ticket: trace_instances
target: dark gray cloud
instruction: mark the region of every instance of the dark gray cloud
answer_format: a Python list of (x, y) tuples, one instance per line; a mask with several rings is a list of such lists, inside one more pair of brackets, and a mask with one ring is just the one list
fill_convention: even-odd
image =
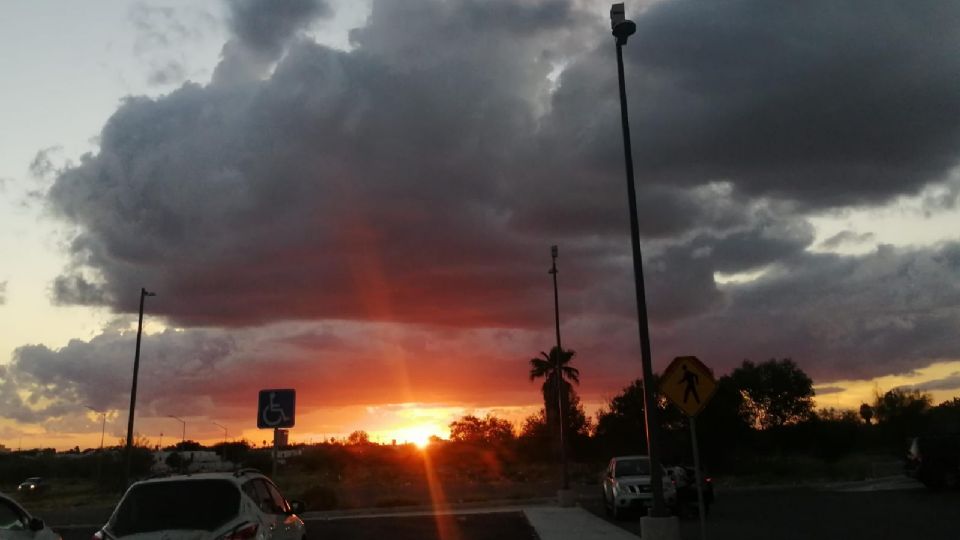
[(960, 389), (960, 372), (954, 372), (945, 377), (924, 382), (911, 387), (910, 388), (923, 391), (944, 390), (955, 390)]
[(281, 52), (286, 43), (295, 33), (308, 27), (315, 19), (332, 14), (328, 4), (325, 0), (289, 0), (282, 2), (275, 2), (268, 0), (229, 0), (230, 12), (229, 24), (233, 34), (246, 46), (253, 50), (262, 51), (276, 58)]
[(903, 389), (925, 391), (947, 391), (960, 389), (960, 372), (953, 372), (948, 376), (928, 381), (916, 385), (900, 387)]
[[(352, 32), (349, 53), (324, 47), (305, 38), (304, 29), (330, 12), (319, 2), (292, 3), (275, 13), (263, 2), (233, 2), (230, 39), (211, 85), (189, 83), (163, 97), (128, 97), (103, 128), (98, 151), (60, 173), (48, 196), (54, 213), (77, 227), (69, 268), (54, 282), (53, 295), (61, 303), (103, 304), (123, 313), (136, 311), (140, 286), (158, 291), (149, 311), (184, 326), (253, 326), (294, 319), (384, 321), (457, 327), (544, 328), (551, 322), (548, 245), (561, 244), (562, 311), (591, 357), (632, 355), (634, 309), (613, 44), (602, 13), (584, 13), (571, 1), (416, 0), (407, 2), (375, 1), (367, 25)], [(708, 6), (681, 0), (656, 4), (636, 17), (640, 30), (626, 49), (650, 313), (661, 352), (720, 358), (720, 368), (747, 358), (794, 357), (820, 377), (888, 372), (953, 354), (955, 247), (900, 251), (885, 247), (865, 257), (807, 254), (815, 235), (804, 214), (814, 208), (873, 204), (941, 180), (960, 148), (954, 33), (946, 31), (959, 8), (944, 3), (871, 3), (870, 8), (803, 3), (784, 10), (753, 1), (723, 1)], [(720, 286), (713, 276), (766, 269), (767, 276), (751, 284)], [(623, 375), (610, 359), (608, 376)]]
[(846, 389), (842, 387), (836, 386), (827, 386), (823, 387), (817, 388), (815, 393), (819, 396), (840, 393), (844, 392)]
[(849, 230), (844, 230), (826, 239), (821, 243), (821, 247), (828, 249), (835, 249), (842, 246), (852, 244), (854, 245), (866, 243), (874, 240), (876, 236), (872, 233), (859, 233)]
[(935, 249), (899, 249), (881, 245), (875, 252), (860, 256), (799, 254), (755, 282), (724, 288), (729, 302), (711, 313), (688, 319), (660, 333), (662, 349), (681, 352), (695, 346), (706, 357), (715, 358), (723, 371), (745, 358), (756, 359), (791, 357), (816, 379), (864, 378), (891, 373), (904, 373), (915, 367), (954, 358), (960, 347), (960, 338), (954, 330), (960, 322), (960, 243), (947, 243)]
[[(960, 142), (960, 101), (956, 100), (959, 36), (952, 30), (960, 20), (960, 6), (936, 1), (849, 3), (841, 5), (824, 1), (796, 3), (787, 9), (753, 0), (732, 0), (709, 3), (681, 0), (657, 3), (637, 18), (638, 31), (624, 49), (638, 175), (651, 182), (691, 185), (714, 179), (730, 179), (745, 193), (790, 198), (814, 207), (881, 202), (903, 193), (914, 193), (927, 183), (942, 179), (956, 163)], [(616, 145), (618, 105), (612, 43), (604, 43), (564, 71), (555, 101), (554, 144), (594, 167), (619, 168), (622, 157)]]
[(328, 4), (325, 0), (290, 0), (282, 2), (275, 2), (268, 0), (229, 0), (228, 24), (233, 38), (226, 43), (222, 51), (222, 60), (214, 72), (213, 81), (222, 84), (232, 84), (261, 77), (281, 56), (291, 42), (317, 19), (332, 14)]

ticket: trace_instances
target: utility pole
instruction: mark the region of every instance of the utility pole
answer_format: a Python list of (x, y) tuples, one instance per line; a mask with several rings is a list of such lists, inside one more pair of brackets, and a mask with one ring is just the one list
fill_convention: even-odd
[(569, 481), (566, 454), (566, 449), (564, 433), (563, 414), (563, 390), (562, 383), (563, 375), (561, 358), (562, 360), (563, 351), (561, 343), (557, 276), (558, 272), (556, 264), (558, 253), (558, 245), (551, 246), (552, 266), (548, 273), (552, 274), (553, 282), (556, 340), (556, 349), (557, 353), (556, 360), (556, 386), (558, 406), (558, 415), (557, 415), (559, 431), (560, 454), (562, 473), (562, 490), (569, 490)]
[(140, 294), (138, 327), (132, 384), (128, 420), (125, 454), (125, 487), (129, 486), (130, 482), (133, 435), (137, 388), (143, 320), (144, 306), (144, 299), (148, 296), (155, 296), (154, 292), (148, 292), (145, 288), (141, 288)]

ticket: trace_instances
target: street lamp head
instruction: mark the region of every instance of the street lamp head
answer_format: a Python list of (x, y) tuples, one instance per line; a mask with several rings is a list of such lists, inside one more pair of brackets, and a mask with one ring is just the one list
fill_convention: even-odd
[(551, 245), (551, 254), (553, 258), (557, 258), (558, 256), (558, 247), (557, 245), (553, 245), (552, 247)]
[(626, 19), (624, 5), (623, 3), (618, 3), (611, 6), (610, 16), (612, 33), (617, 39), (617, 44), (622, 45), (626, 44), (628, 37), (632, 35), (636, 32), (636, 24), (632, 21)]
[(145, 288), (142, 288), (142, 295), (144, 296), (148, 296), (153, 297), (151, 296), (156, 296), (156, 293), (147, 291)]

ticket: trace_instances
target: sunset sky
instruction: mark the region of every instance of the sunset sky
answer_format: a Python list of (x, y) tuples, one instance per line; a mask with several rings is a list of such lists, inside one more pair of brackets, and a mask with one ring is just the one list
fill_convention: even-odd
[[(446, 424), (461, 415), (493, 413), (517, 422), (540, 407), (539, 384), (528, 381), (528, 359), (554, 344), (550, 246), (557, 243), (563, 344), (577, 351), (581, 395), (589, 415), (640, 374), (614, 48), (606, 2), (574, 0), (45, 1), (6, 3), (0, 24), (0, 370), (0, 444), (15, 447), (98, 445), (101, 421), (88, 407), (107, 412), (107, 442), (125, 434), (140, 287), (148, 291), (136, 429), (153, 441), (174, 442), (187, 419), (187, 437), (206, 442), (241, 436), (257, 443), (270, 437), (255, 427), (257, 390), (293, 386), (299, 394), (294, 441), (314, 441), (363, 429), (381, 442), (447, 435)], [(937, 402), (960, 394), (960, 207), (960, 3), (931, 1), (866, 3), (664, 0), (626, 3), (638, 32), (624, 48), (655, 371), (678, 355), (696, 355), (721, 376), (746, 359), (793, 358), (816, 382), (818, 406), (855, 408), (878, 392), (904, 385), (932, 392)]]

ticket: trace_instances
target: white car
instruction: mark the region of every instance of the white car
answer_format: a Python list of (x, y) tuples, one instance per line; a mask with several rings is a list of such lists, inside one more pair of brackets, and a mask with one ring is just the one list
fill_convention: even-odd
[(42, 520), (32, 516), (14, 500), (0, 493), (0, 539), (23, 540), (61, 540), (60, 536), (47, 527)]
[(131, 537), (142, 540), (306, 540), (305, 524), (297, 514), (304, 512), (303, 504), (297, 501), (288, 502), (269, 478), (253, 470), (242, 470), (235, 473), (209, 473), (150, 479), (135, 483), (128, 489), (105, 526), (94, 535), (94, 539), (109, 540)]
[[(647, 508), (652, 505), (653, 495), (651, 486), (650, 461), (649, 457), (644, 455), (615, 457), (611, 459), (605, 472), (603, 482), (603, 493), (605, 506), (608, 513), (616, 519), (621, 518), (626, 511)], [(675, 486), (664, 468), (662, 476), (663, 491), (666, 504), (671, 507), (675, 507), (677, 494)]]

